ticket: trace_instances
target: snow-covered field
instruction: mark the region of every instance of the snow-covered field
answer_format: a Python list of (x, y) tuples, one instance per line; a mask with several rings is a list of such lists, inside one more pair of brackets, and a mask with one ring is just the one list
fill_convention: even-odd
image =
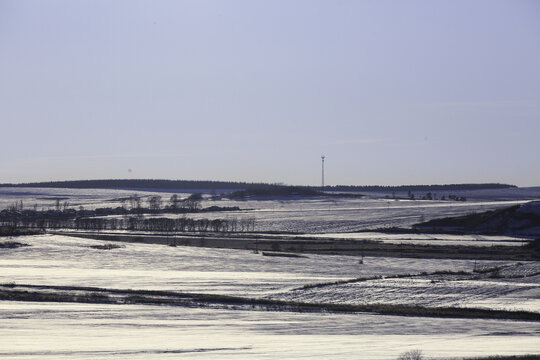
[(532, 262), (525, 264), (518, 264), (510, 266), (516, 273), (523, 272), (527, 276), (526, 280), (511, 278), (492, 279), (488, 276), (482, 277), (477, 274), (456, 276), (442, 275), (430, 275), (406, 278), (387, 278), (324, 286), (305, 289), (301, 288), (271, 296), (275, 298), (292, 301), (349, 304), (371, 304), (376, 303), (417, 305), (429, 307), (450, 307), (485, 308), (503, 310), (522, 310), (540, 312), (540, 264)]
[[(506, 207), (527, 202), (533, 199), (540, 199), (540, 188), (491, 190), (487, 193), (480, 191), (477, 199), (472, 192), (467, 194), (470, 200), (463, 202), (447, 201), (397, 200), (375, 197), (371, 194), (364, 198), (342, 198), (324, 197), (271, 200), (209, 200), (208, 196), (202, 203), (202, 207), (217, 206), (239, 206), (240, 211), (193, 214), (188, 215), (194, 218), (254, 218), (256, 231), (282, 231), (301, 232), (313, 234), (344, 232), (385, 227), (407, 227), (413, 224), (435, 218), (467, 214)], [(55, 207), (58, 198), (62, 204), (68, 202), (69, 206), (78, 209), (81, 205), (86, 209), (121, 206), (121, 199), (136, 194), (146, 198), (153, 195), (160, 195), (165, 204), (173, 193), (144, 191), (89, 189), (6, 188), (0, 188), (0, 210), (22, 200), (25, 208), (51, 209)], [(176, 194), (180, 197), (187, 197), (189, 192)]]
[(506, 236), (468, 235), (429, 234), (393, 234), (373, 232), (358, 232), (356, 233), (334, 233), (318, 234), (298, 235), (299, 237), (320, 238), (343, 239), (366, 240), (379, 241), (384, 243), (405, 244), (420, 244), (425, 245), (429, 244), (446, 245), (486, 246), (498, 245), (501, 246), (517, 246), (526, 244), (529, 240), (520, 237)]
[[(255, 296), (269, 295), (308, 284), (334, 281), (359, 277), (441, 271), (439, 270), (470, 271), (474, 268), (474, 260), (462, 260), (390, 258), (365, 258), (362, 266), (356, 257), (342, 256), (309, 255), (304, 258), (268, 257), (250, 251), (188, 247), (170, 247), (161, 245), (117, 243), (123, 247), (107, 251), (89, 248), (93, 245), (106, 243), (101, 241), (53, 235), (25, 236), (15, 240), (32, 246), (15, 249), (0, 249), (0, 284), (9, 282), (48, 285), (71, 285), (131, 289), (147, 289)], [(489, 267), (507, 263), (498, 261), (479, 261), (476, 266)]]
[(223, 310), (153, 306), (47, 303), (2, 302), (0, 309), (0, 358), (21, 360), (96, 359), (311, 359), (368, 359), (381, 360), (396, 359), (399, 353), (420, 348), (428, 357), (477, 356), (489, 354), (523, 354), (539, 352), (537, 323), (518, 321), (425, 318), (363, 314), (334, 314)]
[[(165, 306), (51, 303), (0, 301), (0, 359), (108, 359), (246, 358), (255, 359), (299, 358), (350, 359), (394, 359), (405, 350), (420, 349), (429, 357), (444, 357), (540, 353), (538, 322), (526, 321), (432, 318), (367, 314), (298, 313), (224, 308), (198, 308)], [(101, 250), (90, 247), (103, 241), (53, 235), (0, 238), (32, 245), (14, 249), (0, 248), (0, 284), (66, 285), (99, 287), (113, 289), (148, 289), (219, 294), (313, 302), (356, 304), (375, 303), (404, 304), (540, 311), (540, 279), (538, 262), (489, 261), (366, 257), (361, 265), (357, 257), (312, 255), (301, 258), (267, 257), (250, 251), (123, 243), (117, 249)], [(524, 197), (493, 197), (461, 203), (434, 201), (399, 201), (384, 199), (312, 199), (253, 201), (205, 200), (203, 206), (238, 206), (244, 210), (232, 213), (198, 214), (203, 217), (256, 217), (256, 230), (296, 231), (325, 236), (364, 236), (385, 241), (510, 242), (521, 240), (507, 237), (417, 237), (413, 240), (377, 233), (345, 235), (339, 232), (382, 226), (408, 226), (421, 220), (503, 207), (524, 201)], [(102, 190), (4, 189), (0, 190), (0, 209), (22, 198), (26, 206), (53, 207), (57, 196), (73, 205), (88, 208), (118, 206), (114, 199), (132, 195), (133, 191)], [(501, 267), (496, 275), (472, 273), (474, 268)], [(331, 282), (378, 276), (383, 278), (338, 284)], [(436, 271), (469, 272), (464, 275), (435, 275)], [(419, 276), (395, 278), (403, 273)], [(302, 288), (311, 284), (327, 284), (322, 286)], [(165, 200), (171, 194), (159, 193)]]
[[(394, 359), (401, 352), (421, 348), (429, 356), (466, 356), (492, 354), (520, 354), (540, 352), (537, 340), (539, 329), (536, 322), (492, 320), (445, 319), (364, 314), (331, 314), (185, 308), (156, 306), (10, 302), (2, 301), (0, 308), (0, 357), (14, 359), (90, 359), (246, 358), (264, 359), (313, 357), (335, 359)], [(0, 283), (91, 286), (126, 289), (155, 289), (340, 303), (373, 302), (476, 306), (500, 308), (515, 307), (538, 311), (538, 276), (514, 280), (454, 281), (450, 278), (414, 279), (385, 279), (319, 288), (303, 292), (295, 289), (308, 284), (371, 276), (442, 271), (471, 271), (475, 265), (471, 260), (434, 260), (387, 258), (364, 258), (364, 264), (359, 264), (356, 257), (309, 255), (305, 258), (267, 257), (247, 251), (120, 243), (123, 247), (107, 251), (90, 248), (101, 241), (50, 235), (16, 238), (32, 246), (13, 249), (0, 249)], [(513, 262), (477, 261), (477, 268), (512, 265), (502, 270), (511, 275), (529, 275), (537, 269), (534, 262), (516, 266)]]

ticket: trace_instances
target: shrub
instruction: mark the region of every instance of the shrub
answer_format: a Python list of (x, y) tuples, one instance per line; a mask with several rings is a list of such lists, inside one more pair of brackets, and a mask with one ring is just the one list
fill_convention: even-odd
[(420, 350), (411, 350), (398, 355), (400, 356), (396, 359), (399, 360), (422, 360), (423, 358), (422, 351)]
[(9, 249), (17, 248), (21, 247), (30, 246), (29, 244), (21, 243), (12, 241), (8, 241), (6, 242), (0, 242), (0, 248), (11, 248)]
[(123, 248), (125, 246), (114, 244), (105, 244), (103, 245), (91, 245), (90, 248), (101, 250), (110, 250), (119, 248)]

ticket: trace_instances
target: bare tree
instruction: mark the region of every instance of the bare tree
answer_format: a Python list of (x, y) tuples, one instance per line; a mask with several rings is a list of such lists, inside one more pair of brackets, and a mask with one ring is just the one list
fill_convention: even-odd
[(162, 202), (162, 200), (161, 196), (151, 196), (148, 200), (148, 202), (150, 210), (158, 212), (161, 208)]
[(131, 207), (131, 209), (140, 209), (141, 205), (141, 199), (136, 193), (129, 198), (129, 202)]
[(180, 200), (179, 199), (177, 194), (173, 194), (170, 198), (169, 203), (170, 201), (170, 207), (172, 210), (176, 210), (178, 209)]
[(193, 193), (195, 194), (190, 195), (187, 199), (183, 201), (185, 208), (186, 208), (190, 211), (196, 211), (200, 209), (201, 205), (202, 195), (197, 193)]

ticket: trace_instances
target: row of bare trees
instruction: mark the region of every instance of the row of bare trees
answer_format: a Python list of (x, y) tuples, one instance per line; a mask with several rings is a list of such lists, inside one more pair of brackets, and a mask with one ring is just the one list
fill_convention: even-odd
[[(161, 196), (157, 195), (147, 197), (147, 207), (153, 212), (159, 212), (162, 210), (170, 210), (174, 212), (179, 210), (196, 211), (201, 209), (202, 194), (195, 193), (183, 199), (176, 194), (172, 195), (167, 203), (164, 202)], [(130, 209), (134, 210), (143, 208), (143, 198), (135, 194), (127, 198), (122, 199), (122, 207), (126, 209), (130, 208)]]
[(179, 218), (147, 218), (139, 216), (131, 216), (129, 217), (117, 218), (95, 217), (68, 219), (53, 218), (27, 219), (21, 220), (16, 223), (10, 222), (12, 226), (28, 228), (55, 229), (100, 230), (119, 230), (173, 232), (243, 232), (254, 231), (255, 225), (255, 220), (253, 217), (249, 218), (212, 219), (195, 219), (183, 217)]

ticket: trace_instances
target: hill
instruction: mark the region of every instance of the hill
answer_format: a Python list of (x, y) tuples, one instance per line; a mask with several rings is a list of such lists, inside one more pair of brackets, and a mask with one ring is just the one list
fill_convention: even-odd
[(347, 191), (370, 192), (398, 192), (417, 191), (421, 192), (448, 191), (482, 190), (491, 189), (495, 189), (518, 188), (514, 185), (495, 183), (479, 183), (475, 184), (451, 184), (429, 185), (409, 185), (387, 186), (372, 185), (368, 186), (343, 185), (329, 186), (325, 186), (324, 190), (331, 191)]
[[(294, 188), (293, 192), (298, 192), (298, 189), (304, 189), (321, 190), (321, 187), (305, 186), (292, 186), (280, 184), (239, 182), (217, 181), (182, 180), (147, 179), (101, 179), (96, 180), (51, 181), (47, 182), (20, 183), (16, 184), (10, 183), (0, 184), (0, 187), (29, 187), (52, 188), (70, 188), (83, 189), (87, 188), (98, 189), (148, 189), (171, 190), (185, 189), (196, 190), (264, 190), (271, 193), (276, 189)], [(339, 192), (364, 192), (423, 191), (447, 191), (493, 189), (517, 188), (513, 185), (494, 183), (484, 183), (482, 184), (454, 184), (432, 185), (415, 185), (381, 186), (377, 185), (365, 186), (347, 185), (327, 186), (323, 187), (325, 191)]]
[(434, 219), (426, 222), (414, 225), (413, 228), (423, 232), (459, 232), (502, 235), (502, 234), (511, 235), (532, 236), (536, 237), (540, 236), (540, 201), (533, 201), (525, 204), (512, 206), (507, 208), (462, 216), (438, 219)]
[(0, 187), (27, 187), (50, 188), (103, 189), (159, 189), (163, 190), (194, 189), (192, 190), (203, 189), (207, 190), (216, 189), (241, 190), (255, 188), (278, 186), (271, 184), (239, 182), (213, 181), (183, 180), (145, 179), (100, 179), (98, 180), (84, 180), (62, 181), (39, 182), (12, 184), (0, 184)]

